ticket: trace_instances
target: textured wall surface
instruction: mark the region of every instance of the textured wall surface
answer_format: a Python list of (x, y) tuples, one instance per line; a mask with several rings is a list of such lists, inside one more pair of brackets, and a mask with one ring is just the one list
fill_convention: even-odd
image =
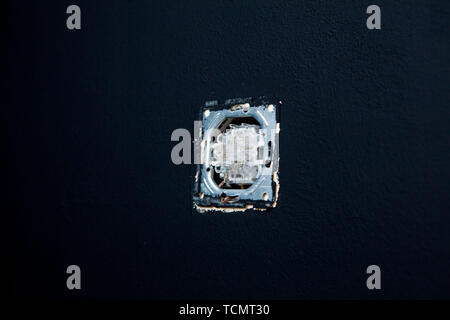
[[(82, 30), (67, 31), (65, 1), (11, 2), (3, 5), (1, 21), (6, 47), (2, 53), (4, 101), (1, 108), (8, 191), (3, 214), (7, 230), (3, 243), (9, 271), (8, 284), (14, 297), (177, 298), (262, 298), (267, 299), (334, 298), (450, 298), (450, 3), (445, 1), (374, 1), (382, 10), (382, 30), (371, 31), (366, 28), (366, 9), (373, 1), (220, 1), (155, 3), (154, 1), (76, 1), (82, 11)], [(194, 114), (205, 100), (263, 95), (276, 96), (284, 102), (281, 117), (280, 204), (268, 214), (193, 214), (191, 210), (191, 166), (174, 166), (170, 159), (172, 130), (179, 128), (193, 129)], [(82, 269), (82, 291), (75, 292), (66, 290), (66, 266), (77, 263)], [(366, 266), (377, 263), (382, 269), (382, 291), (366, 290)]]

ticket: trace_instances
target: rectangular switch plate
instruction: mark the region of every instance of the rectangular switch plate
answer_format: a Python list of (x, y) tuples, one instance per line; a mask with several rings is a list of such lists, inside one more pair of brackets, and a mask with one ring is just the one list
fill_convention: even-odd
[(276, 206), (279, 196), (279, 152), (280, 112), (281, 101), (273, 101), (263, 97), (255, 99), (251, 98), (243, 98), (229, 99), (221, 103), (217, 101), (207, 101), (200, 111), (201, 129), (194, 143), (198, 146), (200, 155), (200, 164), (195, 165), (193, 195), (193, 206), (198, 212), (213, 211), (232, 212), (236, 211), (257, 210), (267, 210)]

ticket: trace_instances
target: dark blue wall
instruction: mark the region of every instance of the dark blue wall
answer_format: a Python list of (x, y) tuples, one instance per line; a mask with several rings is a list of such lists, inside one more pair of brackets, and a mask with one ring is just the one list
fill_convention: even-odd
[[(186, 1), (80, 1), (83, 28), (79, 31), (66, 30), (66, 8), (73, 1), (11, 1), (2, 5), (3, 60), (2, 85), (4, 89), (2, 111), (6, 185), (4, 249), (9, 271), (8, 282), (12, 295), (22, 297), (173, 298), (260, 298), (268, 299), (337, 298), (450, 298), (450, 41), (450, 3), (446, 1), (374, 1), (382, 9), (382, 30), (370, 32), (366, 27), (366, 9), (373, 1), (204, 1), (193, 4)], [(170, 159), (172, 130), (179, 128), (193, 129), (194, 115), (205, 100), (263, 95), (277, 96), (284, 102), (281, 117), (281, 188), (278, 208), (267, 214), (193, 214), (191, 210), (191, 166), (174, 166)], [(77, 263), (82, 269), (82, 291), (74, 292), (66, 290), (66, 266)], [(382, 291), (372, 292), (365, 287), (367, 265), (378, 264), (382, 271)]]

